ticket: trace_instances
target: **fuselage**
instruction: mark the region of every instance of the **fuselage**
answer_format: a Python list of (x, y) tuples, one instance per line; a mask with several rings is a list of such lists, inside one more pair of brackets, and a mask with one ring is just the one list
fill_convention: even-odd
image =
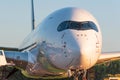
[(65, 72), (70, 69), (88, 69), (93, 66), (94, 66), (98, 59), (101, 52), (102, 40), (100, 28), (97, 22), (93, 16), (91, 14), (84, 10), (77, 8), (65, 8), (54, 12), (47, 17), (45, 19), (34, 31), (26, 38), (25, 39), (21, 45), (19, 49), (23, 51), (23, 52), (27, 52), (29, 56), (28, 63), (26, 70), (29, 74), (30, 75), (34, 76), (35, 75), (43, 76), (48, 75), (54, 75), (52, 74), (58, 75), (62, 73), (63, 72)]

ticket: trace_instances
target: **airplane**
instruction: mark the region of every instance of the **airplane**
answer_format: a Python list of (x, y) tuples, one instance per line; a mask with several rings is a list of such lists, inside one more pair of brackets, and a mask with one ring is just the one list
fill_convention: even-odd
[(97, 21), (90, 13), (83, 9), (73, 7), (69, 7), (67, 8), (63, 8), (56, 11), (47, 16), (35, 29), (34, 26), (34, 19), (33, 17), (32, 22), (33, 26), (32, 27), (33, 31), (26, 37), (22, 43), (19, 48), (0, 47), (0, 67), (5, 66), (11, 66), (21, 70), (22, 74), (28, 77), (33, 78), (46, 78), (53, 77), (51, 78), (58, 77), (69, 77), (73, 76), (74, 80), (78, 80), (78, 76), (82, 76), (82, 80), (87, 80), (87, 70), (94, 66), (94, 65), (109, 61), (118, 60), (120, 59), (120, 52), (109, 52), (103, 53), (101, 52), (102, 46), (102, 37), (100, 27)]

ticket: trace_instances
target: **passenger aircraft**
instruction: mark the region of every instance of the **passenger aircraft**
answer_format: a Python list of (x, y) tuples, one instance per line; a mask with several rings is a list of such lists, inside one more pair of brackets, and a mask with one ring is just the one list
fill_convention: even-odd
[(53, 78), (57, 76), (62, 77), (69, 77), (74, 76), (74, 80), (78, 80), (78, 76), (82, 76), (82, 80), (86, 80), (86, 71), (90, 68), (96, 64), (102, 63), (106, 61), (109, 61), (116, 60), (120, 59), (120, 53), (115, 52), (109, 53), (101, 53), (102, 43), (102, 39), (100, 27), (98, 23), (94, 17), (88, 12), (82, 9), (70, 7), (68, 8), (64, 8), (56, 11), (51, 14), (45, 18), (43, 22), (30, 33), (25, 39), (19, 48), (7, 48), (1, 47), (0, 49), (5, 49), (0, 51), (0, 60), (3, 59), (0, 62), (0, 66), (12, 66), (21, 70), (21, 71), (25, 76), (35, 78), (41, 77), (42, 78), (53, 77)]

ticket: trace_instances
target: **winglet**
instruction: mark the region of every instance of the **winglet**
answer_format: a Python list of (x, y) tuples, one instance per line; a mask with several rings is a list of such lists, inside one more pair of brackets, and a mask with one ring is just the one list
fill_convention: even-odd
[(6, 59), (4, 53), (4, 51), (2, 50), (0, 50), (0, 66), (3, 66), (7, 64)]

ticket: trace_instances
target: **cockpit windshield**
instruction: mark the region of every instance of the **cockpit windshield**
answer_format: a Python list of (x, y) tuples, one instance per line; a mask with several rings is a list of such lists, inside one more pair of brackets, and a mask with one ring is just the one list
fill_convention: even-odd
[(91, 21), (78, 22), (74, 21), (65, 21), (63, 22), (59, 25), (57, 29), (59, 32), (67, 29), (80, 30), (90, 30), (91, 29), (96, 31), (97, 33), (98, 31), (97, 26)]

